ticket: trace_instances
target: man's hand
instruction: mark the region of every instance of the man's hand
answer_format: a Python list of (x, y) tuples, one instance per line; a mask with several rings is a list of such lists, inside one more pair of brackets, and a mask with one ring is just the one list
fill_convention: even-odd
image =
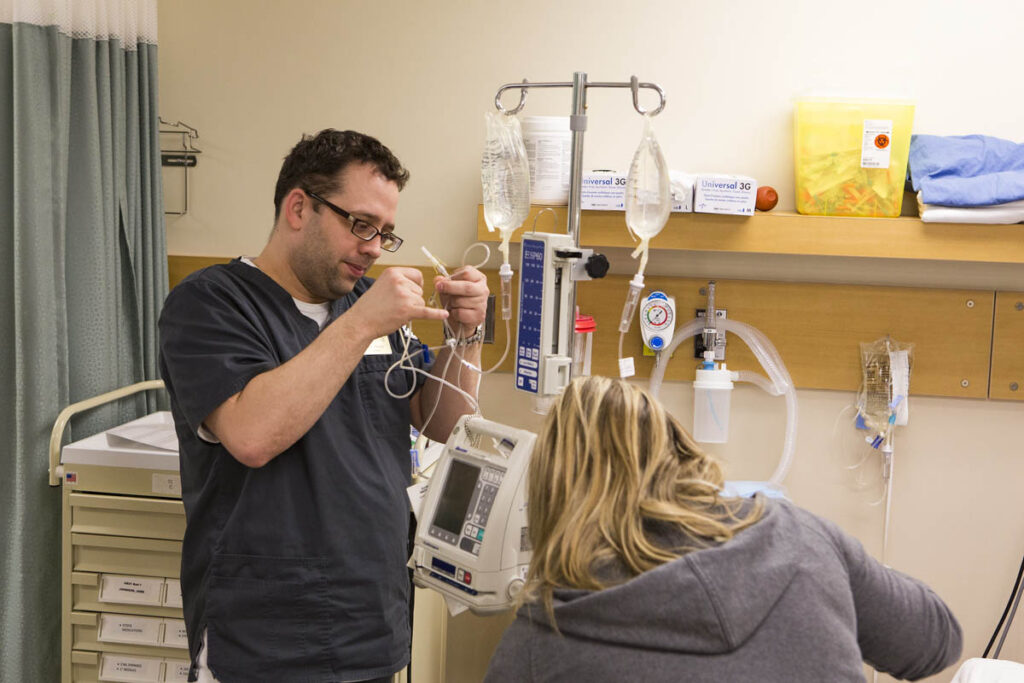
[(464, 266), (453, 273), (450, 278), (436, 277), (434, 283), (435, 289), (442, 294), (442, 302), (450, 314), (448, 321), (456, 338), (471, 336), (479, 325), (485, 321), (489, 291), (485, 275), (472, 266)]
[(447, 311), (428, 307), (423, 298), (423, 278), (420, 271), (414, 268), (395, 267), (384, 270), (371, 286), (348, 311), (347, 315), (353, 314), (360, 319), (362, 328), (367, 331), (370, 340), (392, 333), (410, 320), (419, 319), (442, 320), (450, 316)]

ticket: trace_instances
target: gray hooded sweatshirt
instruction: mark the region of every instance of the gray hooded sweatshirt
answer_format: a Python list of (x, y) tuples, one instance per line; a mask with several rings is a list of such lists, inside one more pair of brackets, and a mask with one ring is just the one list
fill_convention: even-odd
[[(525, 604), (505, 634), (491, 662), (485, 683), (548, 681), (680, 681), (821, 683), (864, 682), (863, 661), (898, 678), (915, 679), (935, 674), (959, 659), (962, 643), (960, 626), (944, 602), (921, 582), (882, 565), (867, 554), (859, 542), (832, 524), (785, 501), (767, 501), (763, 518), (722, 545), (698, 550), (602, 591), (556, 590), (554, 612), (559, 634), (550, 629), (544, 608), (538, 604)], [(657, 536), (665, 545), (678, 546), (687, 539), (663, 528)]]

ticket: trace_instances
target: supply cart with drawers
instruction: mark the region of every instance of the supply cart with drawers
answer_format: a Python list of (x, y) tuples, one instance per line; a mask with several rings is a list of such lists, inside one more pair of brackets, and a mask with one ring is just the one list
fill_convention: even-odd
[(162, 381), (142, 382), (68, 407), (57, 419), (50, 441), (50, 484), (62, 486), (62, 546), (61, 683), (111, 681), (143, 683), (187, 681), (189, 661), (179, 578), (185, 519), (180, 493), (177, 444), (170, 412), (157, 412), (81, 440), (60, 447), (67, 421), (75, 414), (140, 391), (162, 389)]

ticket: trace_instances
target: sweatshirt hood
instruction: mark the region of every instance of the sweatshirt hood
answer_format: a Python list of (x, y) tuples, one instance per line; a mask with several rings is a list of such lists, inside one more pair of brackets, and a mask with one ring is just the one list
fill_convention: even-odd
[[(790, 553), (779, 552), (794, 541), (785, 537), (780, 519), (787, 511), (784, 505), (767, 501), (761, 520), (740, 532), (725, 544), (692, 552), (631, 579), (625, 583), (598, 591), (559, 589), (554, 592), (554, 611), (557, 627), (564, 635), (622, 646), (700, 654), (720, 654), (733, 651), (748, 639), (771, 612), (800, 570)], [(540, 603), (524, 606), (531, 618), (548, 624), (549, 620)]]

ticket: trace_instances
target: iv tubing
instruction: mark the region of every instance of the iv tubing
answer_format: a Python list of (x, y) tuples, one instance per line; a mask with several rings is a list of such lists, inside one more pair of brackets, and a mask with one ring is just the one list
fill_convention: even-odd
[(890, 525), (894, 467), (893, 430), (890, 430), (882, 449), (884, 459), (885, 485), (885, 505), (883, 533), (883, 542), (881, 556), (881, 560), (882, 564), (887, 566), (886, 559)]
[[(505, 322), (506, 342), (504, 351), (500, 359), (489, 369), (480, 371), (481, 374), (489, 374), (497, 370), (503, 363), (507, 357), (511, 346), (511, 332), (510, 328), (511, 312), (511, 280), (513, 272), (508, 262), (508, 240), (511, 236), (514, 231), (502, 231), (502, 242), (499, 249), (503, 255), (504, 260), (499, 269), (501, 292), (502, 318)], [(463, 254), (463, 263), (465, 264), (470, 251), (478, 247), (485, 249), (485, 255), (482, 261), (473, 265), (477, 268), (481, 267), (489, 260), (491, 252), (489, 246), (483, 242), (476, 242), (468, 247)]]
[(645, 237), (631, 254), (632, 259), (640, 255), (640, 263), (637, 271), (630, 282), (629, 289), (620, 320), (619, 329), (620, 333), (618, 345), (618, 359), (623, 360), (623, 346), (625, 334), (629, 331), (632, 319), (635, 313), (639, 298), (644, 285), (644, 273), (648, 259), (649, 239)]
[[(482, 268), (490, 258), (490, 248), (486, 243), (478, 241), (470, 245), (463, 253), (462, 261), (464, 265), (472, 265), (476, 268)], [(485, 256), (480, 262), (473, 264), (467, 264), (467, 258), (470, 252), (476, 248), (482, 248), (485, 252)]]
[[(397, 394), (393, 392), (388, 384), (391, 373), (398, 367), (414, 374), (421, 374), (428, 378), (435, 380), (461, 394), (467, 401), (475, 414), (479, 414), (479, 403), (474, 397), (459, 386), (445, 379), (452, 360), (457, 356), (460, 364), (456, 382), (460, 381), (462, 366), (466, 366), (475, 371), (480, 372), (479, 368), (468, 362), (458, 350), (452, 337), (444, 344), (430, 349), (438, 351), (446, 347), (450, 348), (450, 353), (441, 376), (437, 376), (411, 364), (411, 358), (423, 352), (422, 348), (410, 353), (409, 348), (411, 334), (403, 334), (403, 351), (398, 360), (389, 367), (384, 376), (384, 387), (387, 393), (394, 398), (402, 399), (407, 398), (413, 394), (417, 388), (415, 382), (405, 394)], [(420, 432), (424, 431), (435, 413), (440, 401), (440, 392), (429, 415), (421, 426)], [(434, 262), (434, 266), (440, 271), (444, 271), (444, 276), (449, 277), (443, 266), (426, 248), (422, 247), (424, 254)], [(443, 320), (443, 325), (451, 334), (451, 328), (447, 320)], [(479, 387), (479, 376), (476, 385)]]
[[(725, 318), (716, 321), (718, 329), (736, 334), (749, 346), (766, 372), (774, 389), (771, 393), (785, 396), (787, 415), (785, 438), (782, 456), (769, 482), (781, 486), (791, 466), (794, 452), (797, 421), (797, 401), (795, 389), (791, 378), (775, 348), (763, 333), (751, 326), (733, 319)], [(682, 342), (702, 332), (705, 320), (698, 318), (690, 321), (679, 329), (663, 353), (668, 358)], [(656, 398), (662, 383), (667, 363), (659, 363), (653, 369), (650, 382), (650, 391)], [(752, 378), (755, 373), (743, 373), (740, 381), (750, 381), (760, 387), (765, 388), (761, 382)]]
[[(464, 397), (475, 414), (480, 414), (478, 400), (459, 386), (463, 366), (477, 373), (477, 393), (482, 375), (493, 371), (504, 361), (510, 347), (510, 324), (506, 317), (506, 349), (502, 357), (494, 367), (485, 372), (465, 359), (454, 340), (448, 320), (442, 322), (450, 337), (445, 344), (434, 347), (429, 347), (431, 351), (439, 351), (447, 347), (451, 350), (440, 377), (411, 364), (411, 360), (417, 355), (423, 353), (423, 348), (410, 352), (411, 321), (409, 325), (410, 334), (403, 334), (403, 347), (401, 357), (386, 370), (384, 378), (384, 388), (391, 397), (398, 399), (409, 398), (417, 389), (415, 381), (408, 391), (402, 394), (397, 394), (392, 391), (388, 383), (392, 372), (399, 368), (414, 374), (421, 374), (430, 379), (440, 382), (442, 386), (447, 386)], [(421, 250), (439, 274), (446, 278), (451, 277), (444, 265), (425, 246), (421, 246)], [(468, 246), (463, 255), (463, 263), (473, 247), (482, 247), (485, 251), (485, 258), (476, 267), (482, 266), (490, 257), (490, 249), (485, 243), (478, 242)], [(424, 432), (435, 414), (441, 398), (440, 391), (429, 414), (421, 426), (420, 433)], [(455, 384), (445, 379), (452, 361), (457, 357), (459, 364)], [(509, 230), (505, 240), (507, 259), (507, 237), (512, 236)], [(512, 272), (509, 268), (509, 279)]]
[[(619, 329), (620, 333), (618, 345), (618, 359), (623, 360), (623, 347), (624, 337), (630, 328), (631, 322), (636, 310), (641, 291), (644, 285), (644, 281), (642, 272), (644, 264), (642, 260), (640, 269), (634, 276), (629, 285), (629, 289), (620, 320)], [(646, 256), (646, 250), (643, 255)]]
[(480, 374), (489, 374), (497, 370), (504, 362), (508, 355), (511, 344), (510, 319), (505, 319), (505, 333), (506, 340), (505, 349), (500, 359), (489, 369), (481, 371)]
[[(425, 430), (433, 418), (440, 403), (442, 388), (437, 394), (433, 405), (429, 413), (424, 420), (422, 427)], [(443, 370), (441, 376), (446, 378), (452, 360), (455, 358), (456, 354), (453, 348), (447, 359)], [(460, 382), (462, 366), (459, 365), (454, 386), (458, 386)]]
[(631, 254), (631, 258), (636, 258), (639, 254), (640, 258), (640, 263), (637, 274), (642, 279), (648, 261), (649, 243), (649, 238), (641, 238), (639, 246), (637, 246)]
[[(498, 361), (489, 369), (480, 371), (480, 374), (490, 374), (497, 370), (504, 362), (508, 355), (511, 345), (511, 331), (510, 327), (511, 313), (511, 280), (513, 272), (508, 262), (508, 241), (503, 234), (502, 244), (505, 248), (502, 252), (504, 260), (499, 269), (499, 274), (501, 290), (502, 318), (505, 322), (506, 342), (504, 351)], [(470, 251), (478, 246), (485, 250), (485, 258), (473, 266), (478, 268), (482, 267), (490, 258), (490, 248), (486, 243), (476, 242), (468, 247), (463, 254), (463, 263), (465, 264)], [(515, 231), (508, 231), (508, 238)]]
[(498, 247), (499, 252), (502, 254), (502, 263), (506, 265), (509, 264), (509, 242), (514, 229), (509, 231), (501, 230), (501, 238)]
[[(391, 373), (397, 368), (416, 374), (421, 374), (430, 379), (437, 381), (462, 395), (472, 407), (474, 413), (479, 414), (479, 406), (477, 400), (465, 390), (442, 377), (436, 376), (421, 368), (403, 364), (422, 352), (422, 349), (410, 352), (406, 349), (402, 356), (386, 370), (384, 379), (386, 392), (394, 398), (408, 398), (416, 389), (415, 383), (409, 392), (400, 395), (393, 392), (388, 385), (388, 380)], [(480, 370), (464, 359), (453, 349), (446, 363), (445, 372), (454, 357), (458, 356), (460, 363), (460, 372), (463, 365), (467, 366), (474, 370)], [(431, 350), (441, 350), (447, 345), (441, 345), (436, 347), (431, 347)], [(427, 420), (422, 427), (426, 428)]]

